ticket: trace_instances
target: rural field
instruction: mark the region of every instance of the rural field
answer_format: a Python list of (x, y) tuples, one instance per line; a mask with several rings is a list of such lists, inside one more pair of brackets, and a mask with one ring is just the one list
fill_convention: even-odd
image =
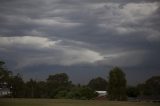
[(89, 100), (69, 100), (57, 99), (59, 100), (55, 99), (0, 99), (0, 106), (160, 106), (160, 103), (153, 103), (137, 102), (119, 102), (105, 101)]

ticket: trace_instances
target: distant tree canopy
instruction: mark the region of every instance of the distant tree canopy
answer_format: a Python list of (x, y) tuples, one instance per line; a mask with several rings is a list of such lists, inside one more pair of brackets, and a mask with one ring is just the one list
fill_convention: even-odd
[(156, 76), (152, 77), (145, 82), (146, 90), (148, 91), (145, 91), (149, 94), (148, 95), (160, 96), (160, 76)]
[(59, 73), (61, 74), (49, 75), (49, 76), (47, 80), (47, 86), (49, 90), (48, 91), (48, 96), (49, 94), (51, 98), (54, 98), (57, 94), (59, 91), (65, 91), (69, 90), (71, 85), (71, 81), (69, 81), (69, 78), (67, 74), (65, 73)]
[(96, 97), (97, 95), (97, 93), (92, 89), (86, 86), (78, 86), (80, 85), (72, 87), (72, 89), (67, 93), (66, 97), (70, 99), (84, 99), (82, 100), (87, 99), (92, 99)]
[(140, 96), (145, 96), (158, 97), (160, 100), (160, 76), (154, 76), (152, 77), (147, 80), (146, 80), (144, 84), (139, 84), (138, 87), (140, 94)]
[(13, 76), (11, 80), (12, 92), (13, 92), (12, 96), (19, 98), (21, 97), (25, 97), (25, 84), (20, 74), (16, 74), (18, 75)]
[(90, 80), (88, 84), (88, 87), (92, 88), (93, 90), (100, 91), (106, 91), (107, 89), (107, 81), (104, 79), (100, 77), (97, 77), (97, 78)]
[(55, 85), (56, 86), (61, 85), (65, 85), (69, 83), (69, 78), (67, 74), (65, 73), (59, 73), (61, 74), (49, 75), (49, 76), (47, 80), (48, 83), (54, 83)]
[(1, 61), (0, 62), (0, 83), (3, 82), (9, 82), (10, 78), (10, 77), (12, 73), (6, 69), (4, 65), (5, 65), (5, 62)]
[(126, 100), (127, 96), (126, 98), (126, 82), (125, 75), (121, 69), (117, 67), (116, 67), (112, 69), (109, 74), (108, 90), (108, 92), (110, 101), (111, 100), (119, 100), (117, 101), (122, 100)]

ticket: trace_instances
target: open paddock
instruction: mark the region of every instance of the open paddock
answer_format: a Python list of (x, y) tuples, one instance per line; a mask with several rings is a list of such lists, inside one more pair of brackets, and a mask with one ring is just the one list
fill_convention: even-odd
[(106, 101), (102, 100), (104, 101), (92, 100), (73, 100), (57, 99), (2, 99), (1, 97), (0, 102), (0, 106), (160, 106), (160, 103), (156, 103), (140, 102), (120, 102), (110, 101)]

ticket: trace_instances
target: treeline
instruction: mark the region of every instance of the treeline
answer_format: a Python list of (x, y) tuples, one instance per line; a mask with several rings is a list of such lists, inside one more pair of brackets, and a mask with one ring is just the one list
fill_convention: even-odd
[(1, 61), (0, 62), (0, 83), (4, 82), (8, 83), (8, 87), (12, 92), (13, 93), (9, 96), (11, 97), (18, 98), (43, 98), (72, 99), (92, 99), (96, 98), (98, 94), (94, 92), (97, 91), (107, 91), (108, 93), (108, 99), (113, 100), (127, 100), (128, 98), (129, 97), (134, 98), (155, 97), (159, 97), (160, 95), (160, 76), (155, 76), (147, 80), (142, 84), (138, 84), (137, 86), (127, 86), (127, 81), (125, 77), (125, 74), (120, 68), (116, 67), (111, 70), (108, 77), (108, 81), (100, 77), (95, 78), (89, 81), (90, 82), (86, 85), (82, 85), (78, 84), (76, 85), (72, 83), (69, 79), (68, 75), (65, 73), (61, 73), (53, 75), (49, 75), (47, 79), (44, 81), (38, 81), (31, 79), (29, 81), (25, 82), (20, 74), (14, 75), (13, 76), (12, 72), (7, 70), (4, 65), (5, 63)]
[(87, 99), (94, 98), (96, 95), (93, 90), (86, 86), (76, 85), (72, 84), (72, 83), (69, 79), (67, 75), (68, 74), (63, 73), (59, 73), (61, 74), (50, 75), (47, 79), (46, 81), (38, 81), (32, 80), (32, 79), (26, 82), (25, 83), (19, 75), (14, 76), (10, 84), (12, 84), (12, 87), (13, 97), (20, 98), (18, 97), (27, 98), (56, 98), (73, 99)]

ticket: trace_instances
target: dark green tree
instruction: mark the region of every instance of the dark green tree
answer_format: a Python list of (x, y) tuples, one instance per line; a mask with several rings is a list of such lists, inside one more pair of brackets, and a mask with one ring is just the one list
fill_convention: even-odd
[(139, 98), (143, 100), (143, 99), (148, 98), (153, 99), (160, 100), (160, 76), (154, 76), (145, 81), (145, 83), (141, 84), (140, 83), (137, 87), (139, 91)]
[(132, 86), (128, 86), (130, 87), (127, 87), (127, 93), (128, 97), (137, 97), (139, 95), (139, 91), (137, 87)]
[(100, 77), (96, 77), (98, 78), (93, 79), (88, 83), (88, 87), (89, 87), (94, 90), (97, 90), (102, 91), (107, 90), (107, 81), (104, 79)]
[(92, 89), (86, 86), (76, 86), (70, 90), (71, 91), (67, 93), (66, 98), (73, 99), (80, 99), (87, 100), (95, 98), (97, 95), (97, 93)]
[(49, 75), (49, 76), (47, 80), (47, 84), (48, 94), (50, 98), (54, 98), (57, 94), (57, 93), (61, 91), (65, 91), (70, 89), (71, 83), (69, 80), (69, 79), (68, 75), (64, 73), (59, 73), (61, 74)]
[(145, 82), (145, 91), (144, 89), (145, 93), (144, 91), (145, 95), (152, 96), (160, 96), (160, 76), (154, 76), (150, 78)]
[(85, 87), (81, 87), (79, 90), (80, 96), (81, 98), (79, 99), (92, 99), (96, 97), (97, 96), (95, 92), (93, 92), (95, 91), (88, 87), (83, 86)]
[(38, 98), (48, 98), (47, 90), (47, 86), (46, 82), (42, 81), (40, 81), (36, 83), (35, 93), (35, 97)]
[(12, 73), (12, 72), (7, 70), (5, 66), (5, 62), (1, 61), (0, 62), (0, 83), (4, 83), (5, 82), (9, 83), (11, 79)]
[(15, 75), (17, 76), (13, 76), (12, 81), (11, 79), (12, 89), (13, 95), (12, 93), (13, 96), (18, 98), (25, 97), (25, 84), (20, 74)]
[(30, 79), (27, 83), (26, 81), (25, 88), (25, 92), (26, 92), (25, 96), (29, 98), (32, 98), (37, 97), (35, 95), (38, 89), (36, 89), (37, 85), (37, 82), (32, 79)]
[(123, 72), (120, 68), (116, 67), (112, 69), (109, 74), (108, 90), (108, 92), (110, 101), (111, 100), (116, 100), (120, 101), (125, 100), (127, 99), (126, 84), (127, 80), (126, 82), (125, 76), (125, 72), (124, 74)]

